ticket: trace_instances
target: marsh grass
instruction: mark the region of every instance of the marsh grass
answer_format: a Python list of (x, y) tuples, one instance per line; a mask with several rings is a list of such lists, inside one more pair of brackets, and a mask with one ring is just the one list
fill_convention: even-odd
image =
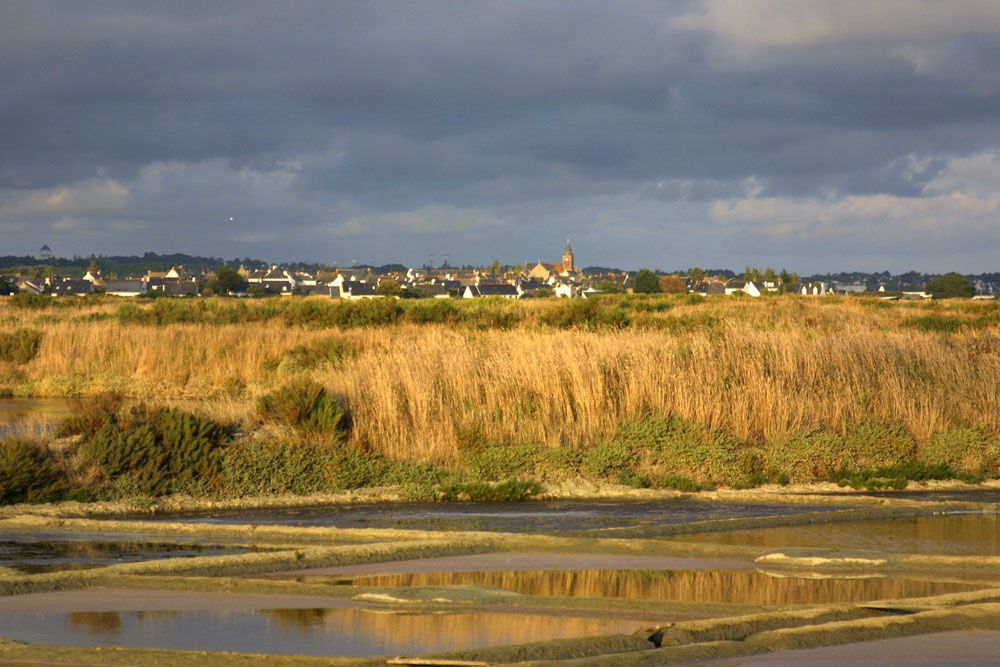
[[(0, 306), (5, 331), (31, 327), (43, 333), (38, 353), (28, 365), (0, 368), (0, 382), (18, 395), (78, 396), (114, 390), (133, 400), (155, 396), (158, 402), (193, 400), (214, 420), (254, 428), (258, 418), (252, 403), (284, 385), (274, 360), (296, 359), (285, 364), (288, 376), (310, 378), (351, 409), (350, 445), (392, 459), (454, 467), (462, 463), (461, 434), (476, 430), (484, 443), (531, 443), (545, 452), (585, 452), (614, 438), (624, 424), (648, 415), (680, 420), (729, 439), (710, 445), (727, 452), (726, 467), (749, 462), (757, 479), (774, 468), (796, 476), (824, 479), (842, 463), (837, 452), (862, 423), (900, 429), (907, 437), (872, 431), (890, 450), (865, 450), (865, 436), (853, 438), (867, 468), (893, 464), (896, 455), (932, 456), (934, 434), (973, 428), (993, 447), (1000, 429), (1000, 338), (993, 304), (892, 304), (876, 307), (866, 299), (688, 299), (681, 297), (604, 297), (592, 306), (545, 300), (512, 303), (419, 301), (338, 310), (342, 305), (314, 299), (227, 301), (215, 299), (125, 305), (82, 300), (71, 308), (49, 308), (41, 322), (35, 309)], [(924, 331), (908, 322), (922, 316), (951, 317), (987, 323), (945, 331)], [(718, 471), (662, 469), (663, 474), (720, 482)], [(356, 353), (324, 357), (322, 341), (342, 338)], [(598, 322), (606, 311), (627, 315), (628, 327)], [(75, 316), (111, 314), (112, 318), (80, 323)], [(124, 306), (157, 314), (121, 316)], [(779, 451), (778, 443), (797, 443), (791, 451)], [(978, 461), (949, 466), (976, 469)], [(662, 459), (684, 462), (688, 453)]]

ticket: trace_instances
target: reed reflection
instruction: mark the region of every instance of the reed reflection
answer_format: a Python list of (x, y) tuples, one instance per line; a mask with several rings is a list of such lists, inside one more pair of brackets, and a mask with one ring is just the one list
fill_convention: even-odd
[(931, 516), (855, 522), (832, 523), (821, 526), (791, 526), (679, 536), (671, 539), (693, 542), (760, 546), (770, 548), (801, 547), (896, 553), (910, 553), (980, 555), (995, 555), (1000, 552), (1000, 515), (962, 515)]
[(353, 584), (357, 586), (376, 587), (470, 586), (494, 588), (535, 596), (605, 597), (688, 602), (776, 605), (812, 604), (933, 595), (979, 588), (976, 584), (926, 581), (891, 577), (869, 578), (804, 578), (777, 576), (757, 571), (656, 571), (595, 569), (595, 570), (431, 573), (364, 576), (355, 578)]

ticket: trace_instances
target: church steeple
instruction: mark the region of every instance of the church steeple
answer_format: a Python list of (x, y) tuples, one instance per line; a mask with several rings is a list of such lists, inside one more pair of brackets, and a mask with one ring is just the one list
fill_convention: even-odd
[(568, 273), (575, 271), (574, 260), (574, 255), (568, 237), (562, 256), (562, 266), (563, 272)]

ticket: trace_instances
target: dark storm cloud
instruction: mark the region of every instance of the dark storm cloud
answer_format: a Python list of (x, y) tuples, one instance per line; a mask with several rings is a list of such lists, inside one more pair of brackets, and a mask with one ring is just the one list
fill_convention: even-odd
[[(446, 246), (455, 260), (519, 259), (556, 252), (567, 234), (594, 250), (585, 263), (674, 266), (685, 262), (739, 265), (759, 261), (808, 269), (846, 266), (868, 252), (904, 265), (918, 260), (935, 269), (935, 256), (896, 237), (913, 231), (907, 220), (951, 225), (939, 261), (952, 261), (970, 246), (1000, 250), (1000, 234), (988, 224), (1000, 179), (972, 179), (963, 162), (978, 157), (980, 169), (998, 171), (1000, 76), (992, 67), (1000, 53), (1000, 11), (974, 2), (945, 3), (760, 0), (681, 2), (412, 3), (330, 2), (7, 2), (0, 5), (0, 227), (4, 246), (25, 253), (58, 235), (67, 253), (184, 249), (202, 253), (325, 260), (376, 253), (417, 262)], [(975, 199), (954, 202), (943, 187)], [(747, 234), (756, 240), (734, 244), (732, 237)], [(790, 222), (804, 213), (817, 219)]]

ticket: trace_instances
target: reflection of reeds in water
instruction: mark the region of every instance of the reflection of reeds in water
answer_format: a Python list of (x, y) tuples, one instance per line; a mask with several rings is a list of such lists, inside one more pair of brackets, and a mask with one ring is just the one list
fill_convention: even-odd
[(286, 609), (271, 609), (257, 610), (260, 614), (264, 615), (276, 622), (280, 627), (306, 630), (323, 625), (324, 621), (331, 610), (320, 608), (290, 608)]
[(58, 423), (58, 418), (48, 414), (26, 413), (17, 412), (13, 414), (0, 414), (0, 438), (12, 437), (36, 441), (46, 440), (54, 431)]
[(790, 547), (814, 547), (851, 549), (869, 551), (952, 553), (994, 555), (1000, 552), (1000, 516), (975, 515), (919, 517), (894, 519), (890, 521), (873, 521), (829, 524), (819, 531), (813, 526), (793, 526), (682, 536), (673, 539), (689, 541), (760, 546), (771, 548)]
[(774, 605), (814, 604), (905, 597), (926, 596), (975, 589), (976, 585), (891, 578), (863, 579), (823, 579), (777, 578), (757, 571), (643, 571), (621, 570), (581, 570), (577, 571), (533, 571), (434, 573), (367, 576), (353, 580), (355, 585), (377, 587), (408, 587), (461, 585), (496, 588), (536, 596), (606, 597), (687, 602)]
[(89, 634), (95, 635), (107, 638), (113, 638), (119, 635), (122, 627), (122, 620), (120, 612), (75, 612), (66, 614), (66, 623), (75, 630), (82, 630)]
[(272, 609), (261, 611), (283, 628), (305, 633), (318, 630), (381, 647), (379, 652), (387, 654), (415, 654), (453, 649), (478, 647), (615, 633), (631, 633), (642, 625), (642, 621), (601, 618), (583, 618), (557, 615), (490, 613), (396, 613), (391, 611), (349, 608), (345, 609)]

